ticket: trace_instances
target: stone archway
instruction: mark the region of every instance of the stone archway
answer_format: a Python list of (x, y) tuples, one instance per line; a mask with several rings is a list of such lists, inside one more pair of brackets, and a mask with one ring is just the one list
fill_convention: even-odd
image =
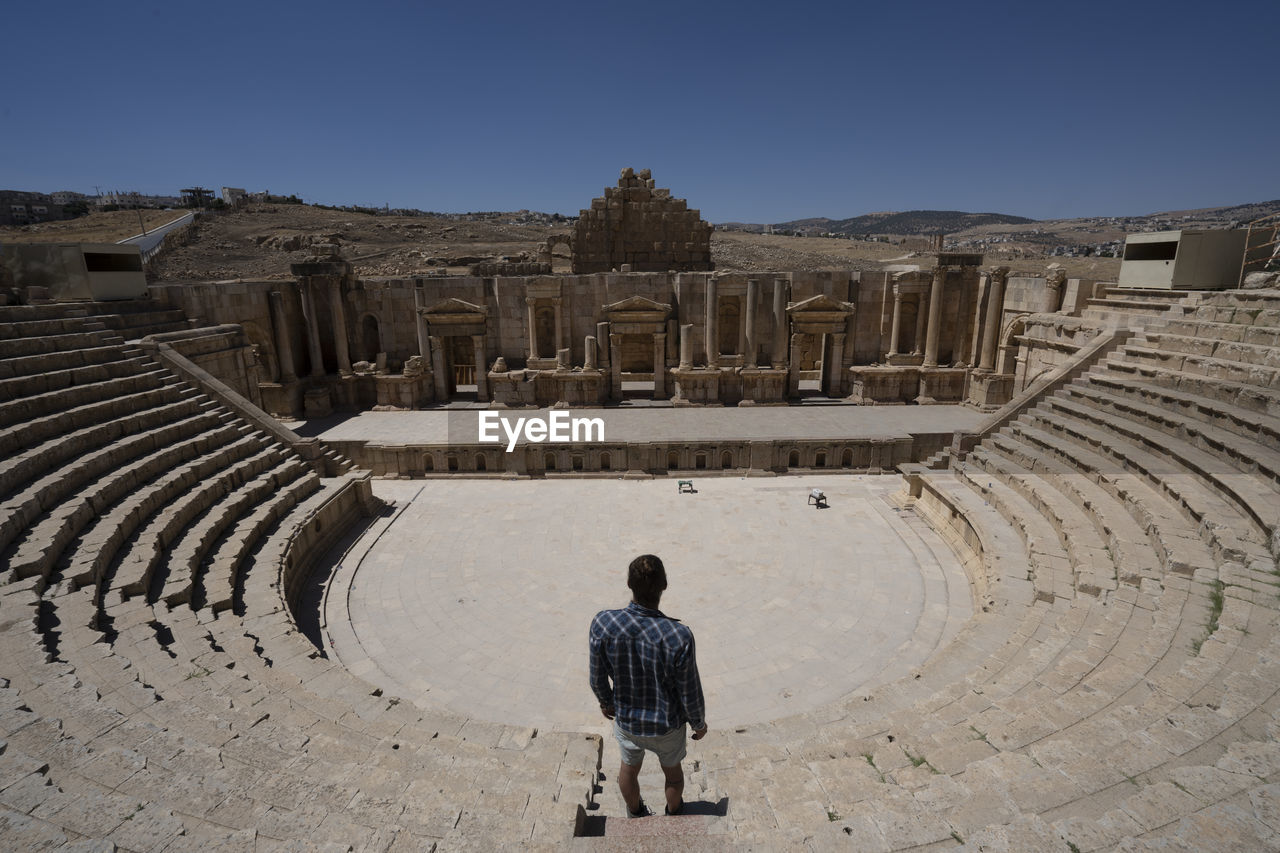
[(996, 368), (996, 374), (1012, 374), (1016, 373), (1018, 344), (1016, 339), (1023, 334), (1029, 314), (1021, 314), (1016, 316), (1009, 322), (1000, 338)]

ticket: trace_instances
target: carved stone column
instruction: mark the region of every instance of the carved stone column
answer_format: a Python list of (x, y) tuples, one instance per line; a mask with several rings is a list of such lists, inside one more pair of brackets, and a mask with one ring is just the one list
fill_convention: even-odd
[(321, 377), (325, 375), (319, 332), (315, 298), (312, 285), (314, 280), (308, 276), (304, 281), (302, 290), (304, 311), (307, 321), (309, 355), (311, 362), (310, 376), (315, 377)]
[(1060, 309), (1062, 302), (1062, 292), (1067, 279), (1065, 270), (1059, 268), (1051, 271), (1046, 278), (1048, 304), (1045, 310), (1049, 312), (1056, 312)]
[(271, 291), (269, 295), (269, 300), (280, 375), (277, 380), (282, 384), (292, 383), (297, 380), (291, 342), (288, 332), (288, 323), (283, 304), (283, 295), (277, 291)]
[[(337, 277), (331, 277), (329, 284), (329, 291), (336, 352), (339, 374), (348, 377), (352, 372), (349, 350), (347, 327), (341, 287), (341, 279)], [(373, 353), (372, 356), (376, 359), (378, 353)]]
[(918, 297), (915, 336), (912, 355), (921, 355), (924, 343), (928, 298), (927, 294), (921, 292)]
[(745, 317), (744, 321), (745, 329), (745, 343), (743, 355), (743, 366), (749, 368), (757, 366), (756, 305), (758, 301), (759, 281), (755, 279), (748, 279), (746, 294)]
[(990, 277), (988, 273), (981, 273), (976, 287), (972, 327), (969, 340), (967, 363), (976, 369), (980, 360), (982, 331), (984, 323), (984, 307), (991, 288)]
[(693, 366), (693, 330), (694, 326), (691, 324), (685, 324), (680, 327), (679, 344), (680, 349), (679, 366), (679, 370), (690, 370)]
[(422, 312), (422, 290), (415, 286), (414, 291), (416, 329), (419, 354), (425, 363), (430, 358), (430, 347), (428, 329), (425, 318)]
[(923, 363), (923, 367), (938, 367), (939, 338), (941, 331), (941, 313), (943, 289), (947, 271), (944, 266), (935, 267), (930, 297), (926, 343)]
[(438, 402), (446, 402), (450, 399), (449, 388), (449, 378), (446, 373), (446, 363), (444, 355), (443, 339), (438, 336), (430, 336), (429, 340), (431, 360), (436, 398)]
[(889, 349), (887, 355), (891, 358), (898, 354), (898, 348), (900, 340), (900, 327), (901, 315), (902, 295), (896, 284), (893, 289), (893, 305), (890, 342)]
[(596, 323), (596, 338), (601, 348), (601, 363), (607, 366), (611, 362), (610, 353), (604, 344), (610, 339), (610, 334), (609, 323), (606, 321)]
[(776, 278), (773, 284), (773, 332), (771, 360), (773, 369), (780, 369), (786, 366), (787, 352), (786, 293), (786, 279)]
[(706, 307), (704, 328), (706, 359), (708, 368), (717, 368), (719, 359), (718, 328), (718, 281), (713, 277), (708, 277), (706, 292)]
[(827, 375), (826, 392), (829, 397), (843, 397), (842, 368), (843, 350), (846, 333), (839, 332), (831, 334), (830, 359), (829, 365), (824, 362), (825, 371)]
[(562, 298), (558, 297), (553, 297), (554, 314), (555, 336), (555, 344), (557, 351), (565, 346), (565, 338), (562, 320)]
[(610, 368), (611, 396), (615, 399), (621, 399), (622, 395), (621, 360), (621, 352), (622, 334), (609, 333), (610, 347)]
[(586, 336), (584, 340), (584, 370), (595, 370), (597, 366), (597, 340), (595, 336)]
[(528, 359), (532, 360), (538, 357), (538, 346), (536, 324), (535, 297), (526, 297), (528, 324)]
[(665, 399), (665, 374), (666, 332), (653, 334), (654, 358), (654, 365), (653, 369), (654, 379), (654, 391), (653, 396), (654, 400)]
[(488, 368), (486, 357), (484, 335), (471, 335), (474, 347), (475, 375), (475, 382), (477, 389), (477, 401), (484, 402), (489, 400), (487, 376)]
[(994, 368), (996, 348), (1000, 330), (1004, 293), (1009, 267), (996, 267), (990, 274), (986, 322), (983, 332), (982, 349), (979, 370), (990, 373)]
[(801, 349), (803, 334), (798, 332), (791, 335), (790, 346), (790, 356), (788, 364), (788, 396), (799, 396), (800, 388), (800, 379)]
[(968, 324), (963, 321), (968, 310), (969, 296), (969, 277), (965, 275), (962, 267), (960, 271), (960, 284), (955, 315), (955, 328), (952, 349), (951, 363), (953, 367), (963, 367), (968, 366), (964, 359), (964, 344), (965, 332)]

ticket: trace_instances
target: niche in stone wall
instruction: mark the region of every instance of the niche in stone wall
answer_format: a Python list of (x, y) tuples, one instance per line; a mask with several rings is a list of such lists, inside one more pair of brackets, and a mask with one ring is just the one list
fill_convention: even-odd
[(535, 309), (535, 321), (538, 351), (537, 355), (541, 358), (554, 358), (556, 354), (555, 347), (557, 339), (555, 325), (555, 308), (545, 306)]
[(382, 351), (378, 319), (371, 314), (365, 314), (362, 319), (360, 333), (360, 356), (358, 360), (362, 360), (372, 363), (376, 362), (378, 353)]
[(718, 352), (722, 355), (731, 355), (736, 354), (739, 340), (739, 327), (740, 309), (738, 296), (720, 297), (718, 308), (718, 331)]
[(621, 344), (621, 368), (623, 372), (645, 373), (652, 372), (654, 365), (654, 339), (652, 335), (638, 334), (624, 334)]

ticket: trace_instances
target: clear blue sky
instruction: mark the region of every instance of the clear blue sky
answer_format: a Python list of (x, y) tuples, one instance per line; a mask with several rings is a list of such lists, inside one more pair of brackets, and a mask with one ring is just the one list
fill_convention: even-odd
[(195, 3), (9, 2), (4, 13), (5, 94), (0, 100), (0, 189), (115, 189), (168, 194), (194, 184), (300, 194), (305, 200), (452, 211), (532, 209), (576, 214), (627, 166), (651, 168), (657, 181), (716, 221), (765, 221), (925, 208), (1004, 212), (1037, 218), (1135, 214), (1280, 198), (1280, 2), (936, 3), (728, 3), (230, 2)]

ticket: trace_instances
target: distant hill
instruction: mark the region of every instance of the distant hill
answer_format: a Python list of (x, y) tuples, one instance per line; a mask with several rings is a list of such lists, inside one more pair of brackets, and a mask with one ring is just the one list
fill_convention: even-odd
[[(983, 225), (1014, 225), (1035, 222), (1028, 218), (996, 213), (971, 213), (960, 211), (919, 210), (902, 212), (879, 212), (838, 220), (823, 217), (801, 219), (773, 224), (774, 231), (792, 231), (807, 235), (830, 233), (848, 236), (872, 234), (883, 235), (919, 235), (954, 232)], [(757, 231), (764, 230), (764, 226), (725, 222), (725, 227), (736, 230)]]

